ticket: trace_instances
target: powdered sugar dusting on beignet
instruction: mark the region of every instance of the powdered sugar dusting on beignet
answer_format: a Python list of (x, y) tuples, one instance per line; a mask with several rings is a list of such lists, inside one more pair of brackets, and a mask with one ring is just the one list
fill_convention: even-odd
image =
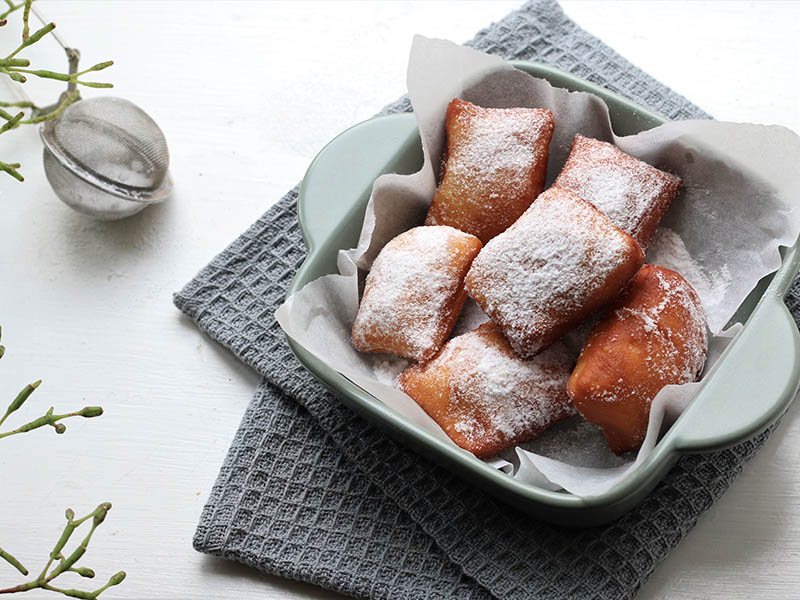
[(365, 290), (352, 330), (352, 340), (355, 347), (362, 351), (390, 353), (416, 360), (424, 360), (436, 353), (448, 336), (466, 298), (463, 288), (463, 279), (481, 245), (475, 237), (447, 226), (423, 226), (406, 231), (392, 240), (382, 249), (366, 279)]
[(606, 214), (619, 227), (633, 236), (644, 248), (649, 243), (659, 223), (682, 186), (681, 178), (658, 169), (623, 152), (614, 145), (577, 134), (575, 138), (570, 154), (554, 185), (572, 191)]
[(462, 112), (456, 118), (456, 125), (466, 129), (463, 143), (449, 150), (445, 165), (445, 175), (458, 180), (461, 187), (472, 189), (474, 194), (490, 204), (502, 194), (511, 191), (518, 193), (523, 192), (527, 182), (519, 174), (528, 172), (546, 153), (547, 147), (537, 147), (537, 142), (541, 129), (551, 121), (548, 111), (536, 109), (513, 108), (505, 109), (482, 109), (475, 106), (476, 113)]
[[(642, 276), (651, 273), (661, 294), (658, 303), (650, 306), (644, 304), (619, 306), (614, 312), (614, 318), (618, 320), (633, 318), (638, 320), (645, 333), (650, 334), (646, 337), (647, 353), (646, 363), (649, 371), (657, 374), (665, 383), (680, 384), (695, 381), (700, 374), (705, 363), (708, 345), (708, 339), (706, 319), (697, 293), (680, 274), (665, 268), (648, 265)], [(664, 322), (663, 314), (681, 310), (680, 328)]]
[(451, 339), (429, 363), (410, 367), (399, 378), (401, 388), (414, 398), (457, 444), (481, 457), (491, 456), (507, 448), (531, 439), (552, 424), (576, 413), (566, 393), (566, 386), (573, 362), (566, 349), (558, 342), (532, 359), (526, 360), (516, 355), (493, 323), (486, 323), (477, 329)]
[(442, 181), (434, 197), (426, 219), (426, 225), (449, 225), (479, 237), (484, 243), (511, 225), (530, 205), (543, 188), (550, 143), (554, 126), (553, 114), (548, 110), (525, 108), (483, 108), (460, 99), (454, 99), (448, 108), (446, 120), (447, 148), (442, 164)]
[(588, 420), (600, 426), (613, 452), (622, 453), (639, 448), (646, 435), (652, 401), (666, 385), (677, 385), (695, 381), (700, 375), (705, 363), (708, 343), (706, 320), (697, 294), (688, 282), (676, 271), (653, 265), (645, 265), (634, 278), (612, 309), (600, 319), (588, 337), (569, 382), (568, 391), (577, 409)]
[(515, 350), (522, 356), (531, 356), (554, 341), (583, 318), (615, 297), (643, 263), (642, 250), (630, 236), (613, 225), (609, 219), (590, 204), (569, 191), (552, 188), (542, 194), (512, 227), (489, 242), (474, 261), (466, 280), (466, 287), (469, 294), (501, 329)]

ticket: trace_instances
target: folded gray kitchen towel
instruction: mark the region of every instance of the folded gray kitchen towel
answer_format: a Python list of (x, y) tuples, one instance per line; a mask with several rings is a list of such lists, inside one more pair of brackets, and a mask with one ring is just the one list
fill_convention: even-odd
[[(207, 333), (264, 376), (240, 426), (201, 517), (194, 540), (197, 550), (242, 562), (269, 573), (305, 581), (360, 598), (464, 598), (633, 598), (659, 561), (687, 534), (698, 518), (726, 490), (743, 465), (767, 439), (769, 431), (737, 447), (709, 455), (683, 457), (646, 500), (631, 512), (607, 526), (573, 531), (541, 522), (502, 504), (384, 435), (340, 403), (296, 361), (273, 317), (305, 252), (296, 217), (296, 187), (217, 257), (175, 296), (175, 304)], [(553, 0), (533, 1), (477, 34), (469, 46), (507, 58), (532, 59), (560, 67), (642, 103), (673, 119), (709, 117), (704, 112), (635, 67), (570, 20)], [(796, 318), (800, 317), (800, 287), (796, 281), (787, 299)], [(385, 108), (384, 113), (411, 110), (406, 97)]]

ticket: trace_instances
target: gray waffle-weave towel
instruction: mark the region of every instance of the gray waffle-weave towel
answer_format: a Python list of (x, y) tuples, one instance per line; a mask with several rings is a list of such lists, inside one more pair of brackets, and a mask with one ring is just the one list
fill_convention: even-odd
[[(295, 213), (296, 187), (217, 257), (175, 296), (175, 304), (207, 333), (265, 376), (243, 419), (200, 520), (194, 542), (197, 550), (241, 562), (273, 574), (306, 581), (360, 598), (395, 599), (633, 598), (659, 561), (687, 534), (698, 518), (726, 490), (743, 465), (767, 439), (769, 432), (739, 446), (713, 455), (684, 457), (647, 499), (632, 512), (607, 526), (575, 532), (539, 522), (499, 503), (385, 436), (346, 408), (301, 367), (288, 348), (273, 315), (305, 253)], [(704, 112), (644, 73), (571, 21), (553, 0), (533, 1), (477, 34), (470, 46), (507, 58), (533, 59), (554, 65), (616, 91), (673, 119), (709, 117)], [(788, 299), (796, 317), (800, 316), (800, 287), (796, 283)], [(405, 98), (383, 109), (387, 112), (411, 110)]]

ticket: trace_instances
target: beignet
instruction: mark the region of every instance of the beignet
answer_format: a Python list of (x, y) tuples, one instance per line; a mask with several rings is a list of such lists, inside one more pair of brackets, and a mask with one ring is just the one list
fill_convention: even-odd
[(654, 265), (644, 265), (612, 310), (594, 327), (585, 344), (568, 384), (568, 391), (577, 409), (587, 420), (600, 426), (612, 450), (618, 454), (637, 449), (645, 438), (652, 399), (666, 385), (695, 381), (703, 369), (707, 348), (706, 320), (697, 294), (688, 282), (675, 271)]
[(425, 225), (448, 225), (474, 235), (484, 243), (509, 227), (530, 205), (543, 189), (550, 143), (554, 127), (554, 119), (550, 110), (525, 108), (483, 108), (460, 99), (453, 99), (448, 107), (445, 125), (447, 138), (440, 185), (435, 194), (425, 221)]
[(573, 362), (565, 348), (558, 342), (532, 359), (525, 360), (517, 356), (494, 323), (487, 322), (475, 330), (451, 339), (430, 362), (409, 367), (399, 377), (400, 388), (415, 400), (442, 428), (456, 444), (481, 458), (489, 457), (517, 444), (528, 441), (552, 424), (575, 414), (566, 392), (566, 385)]
[(643, 263), (643, 251), (632, 237), (614, 225), (606, 216), (585, 200), (566, 190), (551, 188), (542, 194), (514, 225), (488, 243), (474, 261), (466, 279), (467, 292), (500, 328), (516, 352), (524, 357), (531, 357), (557, 339), (587, 316), (615, 298)]
[(476, 237), (446, 226), (423, 226), (406, 231), (387, 243), (376, 258), (366, 279), (365, 289), (352, 329), (352, 343), (358, 351), (389, 353), (419, 361), (431, 358), (448, 337), (466, 299), (463, 282), (470, 265), (483, 245)]
[(653, 237), (659, 223), (682, 187), (682, 182), (679, 177), (660, 170), (623, 152), (614, 145), (577, 134), (574, 138), (570, 154), (562, 170), (555, 181), (554, 186), (572, 191), (606, 214), (618, 227), (631, 234), (644, 249)]

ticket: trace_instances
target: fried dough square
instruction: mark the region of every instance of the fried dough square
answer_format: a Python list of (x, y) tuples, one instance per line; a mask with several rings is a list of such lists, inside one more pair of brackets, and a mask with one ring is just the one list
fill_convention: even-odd
[(466, 299), (463, 282), (470, 265), (483, 245), (476, 237), (446, 226), (422, 226), (402, 233), (386, 244), (375, 260), (366, 280), (364, 293), (352, 329), (352, 343), (357, 350), (366, 352), (389, 353), (419, 361), (430, 359), (440, 348), (449, 335)]
[(514, 225), (488, 243), (474, 261), (466, 279), (467, 292), (500, 328), (516, 352), (524, 357), (531, 357), (556, 340), (590, 314), (614, 299), (643, 263), (643, 251), (632, 237), (614, 225), (610, 219), (585, 200), (566, 190), (551, 188), (542, 194)]
[(600, 426), (612, 450), (618, 454), (637, 449), (645, 438), (652, 400), (665, 385), (696, 381), (705, 363), (708, 342), (705, 316), (697, 294), (690, 284), (677, 272), (659, 266), (645, 265), (633, 279), (620, 299), (592, 330), (584, 346), (568, 385), (568, 391), (577, 409), (587, 420)]
[(442, 428), (457, 445), (481, 458), (487, 458), (515, 445), (529, 441), (549, 426), (576, 413), (566, 393), (566, 385), (573, 362), (566, 349), (559, 342), (532, 359), (525, 360), (516, 355), (495, 324), (487, 322), (475, 330), (451, 339), (430, 362), (409, 367), (399, 377), (400, 388), (417, 402)]
[(440, 185), (435, 194), (425, 221), (425, 225), (448, 225), (478, 237), (484, 244), (513, 224), (541, 192), (544, 186), (550, 143), (554, 127), (554, 119), (550, 110), (525, 108), (483, 108), (460, 99), (454, 99), (448, 107), (445, 125), (447, 138)]
[(606, 214), (619, 227), (633, 236), (644, 249), (649, 244), (660, 222), (683, 185), (679, 177), (658, 169), (625, 153), (614, 145), (577, 134), (574, 139), (568, 159), (553, 186), (572, 191)]

